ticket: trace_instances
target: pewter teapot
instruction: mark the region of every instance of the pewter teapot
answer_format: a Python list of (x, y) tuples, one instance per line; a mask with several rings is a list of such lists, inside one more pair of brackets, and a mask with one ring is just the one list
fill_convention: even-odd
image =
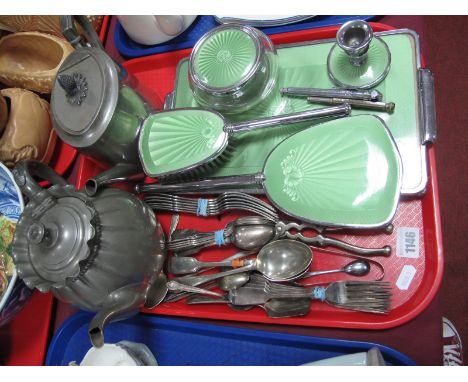
[[(57, 73), (51, 95), (51, 116), (54, 129), (61, 139), (81, 152), (110, 167), (108, 170), (86, 181), (85, 190), (90, 196), (94, 195), (100, 186), (125, 180), (142, 179), (144, 175), (138, 154), (138, 137), (142, 123), (152, 108), (138, 91), (138, 80), (112, 59), (104, 50), (95, 31), (84, 16), (59, 16), (63, 35), (76, 49), (64, 60)], [(87, 43), (77, 31), (73, 19), (77, 20), (86, 33)], [(160, 108), (160, 102), (153, 96), (156, 110)]]
[[(153, 211), (133, 194), (114, 188), (107, 188), (92, 198), (84, 192), (77, 190), (49, 167), (37, 161), (27, 160), (18, 163), (13, 170), (15, 181), (29, 200), (17, 224), (12, 247), (12, 253), (18, 274), (30, 289), (36, 288), (42, 292), (50, 291), (60, 300), (71, 303), (81, 309), (98, 312), (89, 325), (90, 340), (97, 348), (104, 344), (103, 327), (110, 320), (119, 319), (136, 312), (141, 305), (150, 308), (161, 302), (167, 292), (166, 279), (162, 269), (166, 254), (164, 233)], [(53, 185), (46, 190), (39, 186), (32, 176), (47, 180)]]

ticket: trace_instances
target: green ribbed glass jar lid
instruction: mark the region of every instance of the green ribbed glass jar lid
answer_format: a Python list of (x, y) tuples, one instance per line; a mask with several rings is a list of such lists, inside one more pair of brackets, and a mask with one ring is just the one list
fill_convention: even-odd
[(197, 49), (194, 58), (193, 65), (194, 73), (206, 86), (214, 88), (225, 88), (233, 85), (244, 79), (252, 69), (255, 64), (257, 56), (257, 47), (252, 37), (244, 31), (236, 29), (223, 29), (206, 38)]

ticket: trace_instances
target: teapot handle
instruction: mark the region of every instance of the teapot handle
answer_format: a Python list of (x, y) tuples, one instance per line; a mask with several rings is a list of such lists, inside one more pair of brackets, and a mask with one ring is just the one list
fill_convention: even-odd
[(54, 184), (64, 186), (68, 185), (67, 181), (48, 166), (38, 161), (32, 160), (24, 160), (17, 163), (12, 171), (15, 181), (25, 195), (32, 201), (37, 204), (39, 204), (50, 196), (47, 190), (39, 186), (37, 182), (34, 180), (33, 176), (46, 180)]
[[(75, 49), (89, 45), (92, 47), (98, 48), (105, 52), (104, 47), (92, 25), (86, 17), (82, 15), (77, 15), (73, 16), (69, 15), (60, 15), (60, 26), (62, 34)], [(136, 79), (132, 76), (129, 76), (128, 72), (118, 63), (112, 60), (117, 68), (119, 80), (124, 81), (127, 85)], [(75, 19), (85, 32), (88, 43), (84, 42), (81, 35), (78, 32), (74, 23)], [(136, 88), (136, 85), (131, 86)]]
[(82, 39), (75, 26), (74, 21), (75, 19), (83, 29), (90, 45), (104, 50), (104, 48), (96, 32), (89, 21), (85, 16), (81, 15), (72, 16), (70, 15), (61, 15), (60, 18), (60, 27), (63, 35), (70, 43), (74, 48), (77, 48), (85, 46), (85, 44)]

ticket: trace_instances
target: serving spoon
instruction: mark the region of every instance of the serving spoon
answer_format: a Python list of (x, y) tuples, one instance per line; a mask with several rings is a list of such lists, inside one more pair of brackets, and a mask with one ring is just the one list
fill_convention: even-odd
[(264, 275), (264, 277), (272, 281), (287, 281), (292, 280), (298, 277), (307, 270), (312, 262), (313, 255), (311, 249), (305, 244), (291, 240), (285, 239), (272, 242), (264, 246), (260, 251), (255, 260), (234, 261), (233, 265), (239, 268), (209, 275), (184, 277), (175, 279), (168, 282), (169, 289), (174, 290), (182, 290), (176, 288), (172, 281), (183, 283), (182, 285), (195, 286), (226, 276), (241, 273), (247, 271), (257, 270)]

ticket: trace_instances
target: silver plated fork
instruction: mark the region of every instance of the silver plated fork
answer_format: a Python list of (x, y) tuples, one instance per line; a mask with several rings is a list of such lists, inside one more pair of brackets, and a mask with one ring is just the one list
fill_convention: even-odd
[(176, 195), (166, 194), (153, 194), (149, 191), (144, 193), (144, 200), (152, 209), (195, 214), (198, 216), (208, 216), (219, 215), (227, 211), (234, 210), (241, 210), (248, 211), (266, 218), (270, 220), (275, 221), (279, 219), (278, 215), (273, 207), (267, 203), (251, 195), (239, 192), (226, 192), (213, 199), (197, 198), (184, 197)]
[(264, 290), (267, 295), (271, 298), (300, 298), (307, 297), (325, 302), (333, 306), (345, 309), (365, 312), (385, 314), (389, 312), (390, 308), (392, 293), (391, 283), (382, 281), (339, 281), (330, 283), (326, 286), (316, 286), (312, 288), (284, 285), (267, 281)]
[(290, 298), (294, 299), (305, 298), (309, 298), (322, 301), (339, 308), (363, 312), (384, 314), (389, 313), (392, 295), (390, 282), (374, 281), (339, 281), (330, 283), (326, 286), (316, 286), (312, 288), (307, 288), (280, 284), (268, 281), (264, 281), (264, 286), (257, 284), (244, 286), (230, 291), (227, 296), (222, 294), (197, 287), (182, 284), (172, 279), (167, 285), (170, 290), (186, 291), (198, 294), (205, 294), (221, 298), (226, 298), (232, 305), (256, 305), (263, 304), (271, 299), (279, 299)]

